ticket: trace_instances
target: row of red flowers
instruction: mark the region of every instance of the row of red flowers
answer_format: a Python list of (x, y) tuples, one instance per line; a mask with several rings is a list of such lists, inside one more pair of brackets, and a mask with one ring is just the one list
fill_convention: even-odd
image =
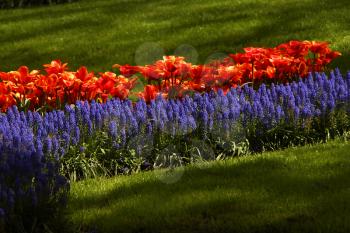
[(62, 64), (58, 59), (45, 66), (45, 75), (38, 70), (31, 71), (25, 66), (20, 67), (17, 71), (5, 72), (0, 72), (0, 109), (5, 112), (8, 107), (14, 105), (35, 110), (42, 108), (59, 108), (65, 104), (71, 104), (79, 100), (97, 100), (104, 103), (109, 97), (117, 97), (125, 100), (132, 91), (138, 78), (143, 78), (146, 83), (144, 91), (136, 94), (148, 102), (159, 94), (169, 98), (181, 97), (187, 93), (196, 91), (201, 92), (220, 89), (227, 90), (232, 87), (249, 83), (256, 85), (266, 82), (287, 82), (293, 78), (304, 77), (310, 72), (323, 71), (332, 60), (341, 55), (339, 52), (330, 50), (328, 42), (291, 41), (272, 48), (244, 48), (244, 53), (230, 54), (227, 58), (204, 65), (194, 65), (185, 61), (184, 57), (167, 56), (151, 65), (140, 66), (122, 65), (117, 64), (112, 67), (119, 69), (120, 74), (109, 72), (101, 73), (97, 76), (83, 67), (75, 72), (69, 71), (66, 64)]
[(338, 51), (332, 51), (327, 42), (303, 41), (291, 41), (272, 48), (244, 48), (244, 53), (231, 54), (226, 58), (221, 61), (215, 61), (206, 65), (193, 65), (185, 61), (183, 57), (166, 56), (163, 60), (158, 61), (151, 65), (142, 66), (118, 65), (113, 66), (120, 69), (120, 73), (126, 77), (130, 77), (139, 72), (146, 80), (148, 84), (141, 96), (147, 100), (153, 99), (159, 93), (173, 97), (175, 96), (180, 97), (185, 93), (189, 91), (198, 91), (200, 92), (221, 89), (225, 91), (232, 87), (250, 82), (258, 86), (263, 82), (287, 82), (294, 78), (305, 77), (309, 72), (322, 71), (332, 60), (341, 55)]
[(6, 72), (0, 72), (0, 101), (0, 107), (4, 112), (9, 106), (16, 105), (34, 110), (41, 108), (58, 108), (66, 104), (70, 104), (74, 103), (78, 100), (86, 100), (90, 101), (94, 99), (104, 103), (110, 96), (124, 99), (128, 97), (130, 90), (135, 86), (136, 78), (128, 79), (119, 74), (119, 76), (112, 72), (100, 73), (98, 77), (93, 73), (88, 71), (86, 67), (82, 67), (75, 72), (68, 71), (67, 64), (63, 64), (58, 59), (48, 64), (44, 65), (46, 74), (42, 74), (39, 70), (35, 70), (31, 71), (25, 66), (20, 67), (17, 71)]

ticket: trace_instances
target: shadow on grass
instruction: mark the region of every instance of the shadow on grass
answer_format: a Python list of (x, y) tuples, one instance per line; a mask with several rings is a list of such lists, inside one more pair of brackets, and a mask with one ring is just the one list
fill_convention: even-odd
[[(278, 4), (268, 4), (261, 2), (244, 2), (233, 7), (224, 9), (210, 8), (192, 10), (191, 15), (195, 20), (190, 21), (184, 20), (184, 17), (174, 12), (169, 12), (165, 14), (161, 12), (154, 13), (146, 19), (154, 22), (168, 20), (173, 21), (171, 27), (158, 29), (162, 35), (171, 38), (175, 34), (182, 34), (192, 28), (200, 27), (213, 26), (212, 31), (210, 35), (217, 35), (200, 40), (192, 35), (185, 38), (186, 43), (190, 44), (200, 51), (199, 58), (201, 63), (205, 62), (208, 57), (213, 53), (217, 52), (232, 53), (240, 51), (243, 47), (254, 46), (265, 47), (278, 45), (289, 40), (314, 40), (319, 38), (335, 43), (338, 41), (331, 41), (329, 35), (325, 33), (324, 28), (320, 27), (319, 15), (325, 15), (329, 12), (330, 15), (348, 6), (348, 2), (345, 0), (335, 2), (327, 0), (318, 1), (288, 2), (282, 2)], [(347, 60), (349, 60), (350, 54), (348, 51), (342, 51), (343, 56), (337, 59), (332, 65), (333, 68), (338, 67), (345, 72), (348, 67)], [(350, 15), (343, 15), (338, 17), (334, 17), (334, 25), (338, 22), (342, 22), (342, 27), (338, 30), (350, 30), (350, 24), (344, 23), (350, 21)], [(247, 25), (244, 31), (229, 30), (222, 34), (220, 28), (231, 24), (233, 28), (237, 25), (244, 25), (245, 21)], [(175, 50), (178, 44), (177, 45), (166, 48), (166, 52), (170, 54)], [(253, 20), (260, 22), (252, 25), (248, 23)], [(325, 18), (324, 21), (330, 21), (332, 18)], [(317, 8), (317, 15), (313, 10)], [(189, 5), (188, 9), (192, 9)]]
[(103, 232), (348, 232), (350, 228), (347, 216), (350, 216), (350, 170), (349, 151), (332, 160), (321, 160), (315, 164), (310, 160), (301, 166), (294, 162), (288, 162), (283, 158), (264, 157), (237, 163), (233, 163), (205, 168), (188, 168), (178, 183), (170, 184), (163, 183), (153, 175), (140, 182), (124, 183), (106, 193), (88, 198), (81, 198), (77, 197), (74, 201), (74, 210), (81, 211), (99, 211), (99, 215), (93, 215), (88, 221)]
[[(319, 22), (316, 16), (327, 14), (327, 12), (335, 12), (342, 9), (347, 5), (347, 1), (343, 0), (336, 3), (335, 5), (333, 1), (310, 1), (283, 3), (273, 7), (267, 4), (257, 4), (249, 3), (238, 5), (229, 12), (222, 12), (216, 9), (207, 9), (203, 12), (194, 12), (194, 16), (196, 13), (204, 15), (207, 14), (216, 16), (211, 20), (199, 21), (199, 24), (194, 24), (190, 22), (181, 23), (181, 18), (174, 17), (174, 26), (164, 29), (164, 34), (168, 33), (170, 34), (175, 32), (180, 34), (192, 27), (211, 25), (218, 25), (214, 28), (211, 35), (215, 35), (220, 27), (228, 24), (234, 27), (237, 23), (242, 25), (245, 21), (260, 20), (260, 22), (253, 26), (247, 26), (246, 30), (241, 32), (235, 31), (227, 31), (227, 33), (203, 40), (199, 40), (193, 41), (192, 45), (200, 51), (200, 59), (203, 63), (211, 53), (218, 52), (232, 53), (240, 51), (243, 47), (254, 46), (262, 47), (275, 46), (290, 40), (314, 40), (317, 38), (330, 38), (325, 34), (324, 29), (318, 26)], [(343, 56), (337, 59), (332, 67), (338, 67), (345, 71), (349, 66), (346, 61), (349, 60), (350, 54), (348, 51), (342, 51)], [(338, 20), (333, 21), (350, 21), (350, 16), (339, 16)], [(350, 24), (344, 23), (340, 30), (350, 30)], [(172, 51), (177, 47), (171, 47), (166, 51)], [(314, 15), (313, 8), (319, 9)], [(320, 10), (318, 5), (324, 6)], [(254, 14), (256, 9), (260, 13)], [(161, 13), (157, 16), (162, 18)], [(335, 43), (338, 41), (331, 41), (330, 42)], [(189, 42), (192, 39), (188, 38)], [(324, 39), (328, 41), (331, 39)]]

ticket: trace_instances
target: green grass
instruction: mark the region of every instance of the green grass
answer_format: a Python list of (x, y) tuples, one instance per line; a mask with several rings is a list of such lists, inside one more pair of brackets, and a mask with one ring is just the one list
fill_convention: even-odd
[(333, 141), (326, 144), (296, 148), (292, 148), (282, 151), (261, 154), (181, 168), (172, 171), (166, 170), (160, 170), (116, 178), (87, 180), (72, 184), (71, 196), (69, 206), (68, 216), (77, 229), (97, 229), (97, 232), (255, 232), (350, 232), (350, 142)]
[[(177, 47), (184, 44), (192, 45), (200, 55), (197, 60), (194, 52), (191, 60), (195, 63), (203, 63), (213, 54), (220, 52), (226, 53), (235, 52), (246, 46), (273, 46), (292, 39), (330, 41), (334, 49), (340, 50), (344, 55), (333, 64), (344, 69), (349, 68), (350, 22), (350, 5), (347, 0), (224, 0), (217, 1), (203, 0), (80, 0), (78, 2), (48, 7), (39, 7), (27, 9), (5, 10), (0, 10), (0, 70), (6, 71), (15, 69), (21, 65), (27, 65), (34, 69), (54, 59), (60, 59), (66, 62), (74, 69), (81, 65), (85, 65), (96, 71), (103, 71), (111, 69), (111, 65), (117, 63), (123, 64), (127, 63), (131, 64), (140, 63), (165, 54), (173, 54)], [(159, 44), (159, 48), (152, 49), (153, 53), (142, 58), (142, 50), (150, 51), (149, 46), (143, 46), (147, 42), (155, 42)]]

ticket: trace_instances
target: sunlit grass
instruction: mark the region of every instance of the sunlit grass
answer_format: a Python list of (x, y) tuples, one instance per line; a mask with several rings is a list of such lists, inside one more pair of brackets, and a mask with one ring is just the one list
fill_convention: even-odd
[(97, 232), (251, 232), (350, 232), (350, 198), (350, 146), (349, 142), (334, 141), (326, 144), (296, 148), (276, 152), (268, 153), (176, 169), (169, 174), (166, 169), (110, 179), (100, 179), (88, 180), (72, 184), (72, 189), (68, 216), (72, 221), (77, 229), (97, 229)]
[(200, 56), (193, 62), (198, 63), (204, 63), (211, 54), (220, 52), (225, 53), (235, 52), (246, 46), (273, 46), (292, 39), (309, 40), (324, 40), (332, 43), (332, 48), (340, 50), (344, 55), (332, 64), (344, 69), (348, 68), (350, 37), (350, 17), (349, 12), (350, 6), (346, 0), (333, 1), (327, 0), (223, 0), (219, 1), (201, 0), (194, 1), (184, 0), (79, 0), (78, 2), (50, 7), (38, 7), (29, 9), (7, 10), (0, 10), (0, 70), (12, 70), (22, 65), (27, 65), (34, 69), (53, 59), (60, 59), (70, 63), (71, 68), (76, 68), (81, 65), (85, 65), (96, 71), (102, 71), (111, 69), (112, 64), (135, 64), (138, 59), (135, 55), (140, 47), (147, 42), (158, 42), (158, 57), (164, 54), (172, 54), (180, 45), (187, 44), (193, 46)]

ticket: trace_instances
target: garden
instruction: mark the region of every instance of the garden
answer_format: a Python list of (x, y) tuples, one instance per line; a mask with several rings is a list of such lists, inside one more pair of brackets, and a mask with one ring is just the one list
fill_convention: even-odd
[[(350, 74), (347, 70), (350, 57), (346, 2), (312, 1), (248, 1), (244, 3), (229, 0), (216, 3), (203, 0), (198, 2), (105, 0), (97, 1), (0, 1), (0, 30), (4, 31), (0, 39), (4, 43), (0, 48), (0, 232), (68, 232), (86, 233), (91, 232), (349, 232), (350, 208), (348, 197), (350, 189)], [(316, 4), (324, 10), (315, 15), (311, 9)], [(243, 32), (241, 27), (248, 27), (256, 33)], [(158, 12), (170, 14), (168, 20)], [(116, 32), (103, 25), (108, 22)], [(293, 19), (300, 28), (288, 23)], [(194, 20), (201, 26), (191, 26)], [(272, 26), (277, 27), (272, 31), (267, 30)]]

